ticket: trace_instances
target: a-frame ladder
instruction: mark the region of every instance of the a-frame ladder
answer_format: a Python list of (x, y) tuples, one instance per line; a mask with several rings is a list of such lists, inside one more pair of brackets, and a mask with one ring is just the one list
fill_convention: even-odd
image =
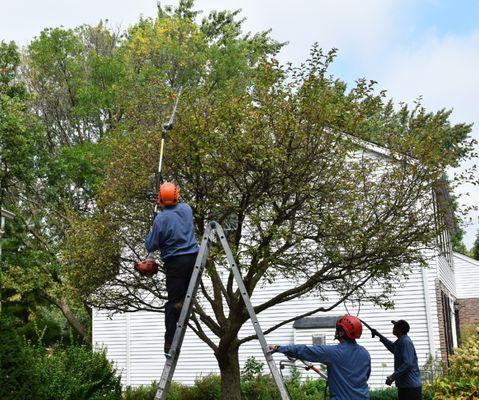
[(166, 360), (155, 398), (155, 400), (166, 400), (167, 395), (172, 380), (179, 356), (181, 347), (184, 337), (202, 275), (210, 248), (210, 244), (216, 234), (225, 252), (230, 267), (233, 272), (237, 285), (248, 311), (249, 315), (275, 383), (279, 391), (282, 400), (291, 400), (267, 344), (248, 294), (221, 225), (213, 221), (207, 225), (202, 240), (191, 278), (180, 315), (169, 355)]

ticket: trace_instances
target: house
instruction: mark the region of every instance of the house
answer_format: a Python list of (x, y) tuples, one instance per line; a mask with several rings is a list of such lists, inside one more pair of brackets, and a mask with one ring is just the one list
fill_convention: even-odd
[[(458, 297), (454, 267), (454, 260), (449, 233), (445, 230), (439, 237), (436, 251), (428, 255), (428, 268), (413, 267), (407, 279), (403, 279), (393, 294), (395, 309), (385, 310), (366, 302), (359, 306), (346, 303), (331, 311), (285, 324), (265, 337), (270, 344), (286, 344), (290, 343), (307, 344), (319, 343), (334, 344), (335, 322), (338, 317), (347, 313), (355, 314), (393, 340), (391, 320), (406, 319), (411, 325), (410, 335), (415, 344), (420, 366), (426, 365), (431, 359), (446, 362), (457, 346), (459, 329), (455, 303)], [(134, 386), (149, 383), (160, 378), (164, 364), (163, 347), (164, 323), (163, 314), (144, 312), (121, 313), (110, 316), (105, 311), (93, 310), (93, 341), (96, 346), (105, 348), (108, 356), (122, 373), (124, 384)], [(192, 384), (196, 378), (220, 371), (212, 350), (191, 331), (187, 329), (174, 379), (185, 384)], [(317, 308), (320, 301), (323, 306), (336, 303), (338, 294), (330, 293), (326, 303), (312, 294), (277, 305), (259, 314), (258, 318), (263, 331), (283, 320), (291, 319), (305, 311)], [(382, 387), (386, 378), (393, 370), (393, 357), (376, 338), (372, 338), (366, 328), (359, 342), (370, 351), (372, 359), (372, 372), (369, 382), (372, 387)], [(256, 305), (291, 287), (293, 283), (282, 279), (271, 284), (266, 283), (255, 291), (251, 300)], [(240, 362), (242, 367), (249, 356), (254, 356), (258, 361), (264, 358), (258, 341), (250, 341), (240, 347)], [(390, 155), (389, 150), (361, 141), (357, 143), (373, 156), (388, 159)], [(437, 207), (448, 207), (449, 202), (446, 187), (440, 185), (433, 190)], [(241, 338), (255, 333), (253, 327), (247, 323), (240, 332)], [(313, 372), (303, 371), (304, 376), (315, 376)], [(284, 357), (278, 354), (274, 356), (278, 361)], [(367, 289), (373, 291), (380, 289), (372, 286)]]
[[(362, 304), (358, 316), (393, 340), (391, 320), (406, 319), (411, 325), (410, 335), (415, 344), (420, 365), (425, 365), (432, 354), (435, 359), (446, 361), (458, 343), (458, 338), (454, 304), (457, 294), (454, 282), (453, 266), (446, 262), (445, 257), (437, 255), (432, 260), (428, 269), (416, 268), (394, 294), (395, 310), (384, 310), (369, 304)], [(161, 376), (164, 360), (162, 348), (164, 329), (163, 314), (141, 312), (117, 314), (109, 318), (106, 312), (95, 310), (93, 318), (93, 340), (97, 346), (105, 346), (108, 358), (115, 362), (123, 376), (123, 382), (127, 385), (147, 384)], [(358, 310), (348, 305), (348, 309), (341, 307), (320, 315), (292, 322), (267, 335), (267, 342), (282, 344), (291, 343), (310, 344), (317, 343), (334, 344), (335, 321), (338, 317), (348, 312), (355, 314)], [(197, 377), (219, 372), (213, 353), (209, 347), (188, 330), (186, 334), (174, 379), (191, 385)], [(370, 351), (372, 359), (372, 374), (369, 382), (372, 387), (381, 387), (393, 368), (393, 357), (376, 338), (372, 339), (366, 328), (359, 342)], [(315, 308), (319, 300), (312, 295), (276, 306), (257, 315), (263, 330), (275, 324), (278, 320), (293, 317), (303, 310)], [(253, 304), (258, 304), (288, 287), (288, 282), (277, 282), (257, 290), (252, 298)], [(240, 347), (240, 361), (242, 366), (248, 357), (253, 356), (260, 361), (263, 357), (258, 341), (251, 341)], [(253, 327), (247, 324), (240, 333), (245, 336), (253, 333)], [(312, 372), (304, 372), (305, 375), (314, 376)], [(278, 362), (283, 356), (276, 355)], [(445, 276), (452, 279), (446, 281)], [(334, 302), (332, 296), (329, 301)]]
[(466, 327), (472, 325), (479, 326), (479, 261), (458, 253), (454, 253), (454, 262), (456, 283), (457, 297), (455, 305), (455, 309), (456, 317), (459, 322), (460, 327)]

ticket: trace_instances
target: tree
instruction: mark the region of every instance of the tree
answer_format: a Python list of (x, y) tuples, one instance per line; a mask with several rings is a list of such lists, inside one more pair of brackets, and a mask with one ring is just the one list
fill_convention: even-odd
[(28, 95), (25, 87), (19, 78), (20, 55), (14, 42), (6, 43), (2, 41), (0, 45), (0, 205), (4, 206), (7, 202), (6, 196), (10, 190), (14, 190), (20, 180), (30, 180), (33, 168), (33, 154), (36, 149), (35, 144), (40, 135), (27, 108), (27, 101)]
[[(27, 103), (29, 96), (25, 87), (19, 76), (20, 60), (20, 55), (14, 42), (6, 43), (2, 41), (0, 45), (0, 207), (12, 210), (18, 198), (23, 182), (32, 182), (35, 163), (34, 156), (37, 149), (37, 144), (43, 137), (34, 117), (29, 112)], [(9, 259), (8, 244), (2, 243), (3, 253), (0, 262), (0, 301), (2, 305), (7, 297), (14, 294), (7, 291), (6, 277), (9, 273)], [(7, 229), (12, 225), (7, 224)]]
[(476, 233), (476, 238), (474, 242), (473, 246), (470, 251), (471, 257), (477, 260), (479, 260), (479, 230), (477, 234)]
[(469, 255), (469, 252), (466, 247), (463, 241), (464, 233), (465, 233), (463, 229), (461, 228), (457, 228), (451, 239), (453, 251), (455, 251), (465, 255)]
[[(83, 26), (74, 30), (60, 29), (46, 29), (28, 47), (24, 55), (24, 62), (19, 69), (20, 56), (15, 52), (14, 67), (6, 69), (12, 76), (11, 82), (25, 82), (17, 92), (23, 93), (22, 111), (35, 125), (40, 133), (35, 136), (30, 133), (33, 123), (14, 132), (10, 129), (6, 137), (13, 143), (7, 147), (2, 147), (2, 159), (8, 161), (7, 156), (16, 157), (8, 165), (13, 184), (9, 186), (2, 184), (3, 192), (17, 216), (18, 225), (11, 242), (17, 244), (7, 256), (9, 267), (3, 283), (23, 297), (33, 293), (40, 299), (48, 301), (60, 310), (73, 329), (85, 339), (89, 339), (89, 308), (83, 295), (66, 271), (68, 267), (60, 256), (72, 214), (79, 218), (89, 213), (101, 174), (104, 147), (102, 141), (105, 134), (121, 119), (122, 113), (115, 105), (115, 84), (122, 79), (121, 56), (116, 53), (118, 34), (107, 29), (100, 23), (97, 27)], [(12, 152), (5, 155), (5, 149)]]
[[(159, 129), (180, 85), (183, 89), (177, 123), (167, 140), (164, 175), (180, 184), (183, 198), (193, 206), (198, 234), (202, 234), (206, 221), (214, 219), (222, 223), (234, 215), (239, 224), (228, 236), (249, 294), (266, 282), (285, 276), (296, 285), (255, 308), (256, 313), (314, 291), (324, 299), (329, 290), (339, 293), (341, 300), (359, 298), (390, 307), (389, 290), (413, 266), (427, 264), (426, 250), (434, 250), (437, 233), (431, 191), (446, 169), (471, 153), (470, 125), (450, 125), (449, 111), (427, 112), (419, 102), (411, 109), (404, 105), (397, 112), (384, 93), (376, 94), (374, 82), (361, 80), (351, 89), (327, 73), (336, 51), (325, 53), (315, 45), (308, 61), (298, 68), (280, 65), (273, 57), (280, 46), (263, 33), (255, 36), (243, 35), (233, 13), (213, 13), (200, 24), (194, 22), (191, 2), (183, 1), (177, 10), (165, 9), (156, 20), (143, 20), (131, 29), (122, 47), (130, 69), (122, 105), (126, 117), (109, 138), (109, 160), (92, 215), (75, 219), (70, 226), (64, 257), (69, 260), (70, 272), (92, 293), (91, 303), (112, 311), (145, 310), (161, 312), (166, 295), (161, 277), (146, 280), (133, 272), (132, 263), (145, 255), (142, 242), (151, 221), (145, 193), (153, 177), (159, 149)], [(224, 282), (220, 276), (225, 259), (216, 251), (208, 262), (190, 326), (201, 339), (213, 349), (221, 371), (223, 399), (240, 399), (238, 348), (255, 336), (239, 337), (239, 331), (249, 317), (230, 273)], [(362, 138), (386, 146), (389, 157), (369, 157), (364, 151)], [(372, 284), (381, 285), (383, 292), (373, 296), (366, 288)], [(332, 307), (320, 307), (296, 317), (300, 318)], [(267, 333), (290, 321), (278, 321)], [(98, 288), (95, 283), (109, 279), (108, 284)]]

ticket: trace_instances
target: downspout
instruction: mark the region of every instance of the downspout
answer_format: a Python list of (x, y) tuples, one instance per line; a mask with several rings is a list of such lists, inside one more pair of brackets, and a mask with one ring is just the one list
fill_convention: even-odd
[(126, 352), (125, 356), (126, 376), (126, 385), (129, 386), (131, 385), (131, 347), (130, 343), (131, 337), (131, 327), (130, 314), (132, 313), (127, 312), (126, 315), (126, 322), (125, 326), (126, 330)]
[[(431, 306), (429, 294), (429, 288), (427, 274), (426, 270), (423, 266), (421, 269), (422, 277), (423, 291), (425, 304), (426, 318), (427, 330), (428, 336), (429, 352), (431, 357), (435, 357), (435, 353), (434, 338), (432, 328), (432, 319)], [(435, 258), (437, 264), (437, 254)]]

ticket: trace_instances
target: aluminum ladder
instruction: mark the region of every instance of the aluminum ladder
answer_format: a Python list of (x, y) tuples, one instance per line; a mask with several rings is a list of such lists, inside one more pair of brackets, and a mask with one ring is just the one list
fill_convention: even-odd
[(166, 360), (155, 398), (155, 400), (166, 400), (169, 389), (176, 367), (185, 333), (188, 325), (188, 321), (193, 309), (193, 305), (200, 283), (202, 274), (206, 263), (211, 241), (217, 236), (222, 246), (227, 258), (228, 263), (234, 275), (237, 285), (247, 309), (252, 323), (262, 348), (265, 358), (281, 397), (281, 400), (291, 400), (283, 381), (280, 373), (270, 352), (245, 286), (221, 225), (211, 220), (206, 227), (195, 263), (193, 271), (180, 315), (169, 355)]

